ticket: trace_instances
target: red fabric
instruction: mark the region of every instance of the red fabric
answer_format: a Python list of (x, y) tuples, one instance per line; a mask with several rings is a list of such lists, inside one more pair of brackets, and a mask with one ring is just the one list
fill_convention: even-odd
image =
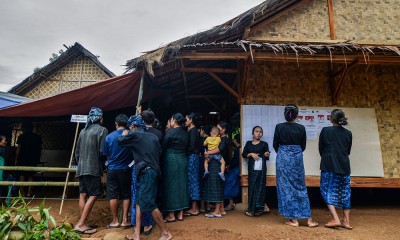
[[(139, 88), (140, 84), (141, 72), (134, 72), (106, 80), (78, 89), (46, 98), (18, 105), (0, 110), (0, 117), (41, 117), (62, 116), (76, 114), (88, 114), (91, 107), (98, 107), (105, 111), (113, 110), (132, 106), (133, 108), (137, 102)], [(143, 101), (147, 100), (146, 91), (144, 91), (142, 102)]]

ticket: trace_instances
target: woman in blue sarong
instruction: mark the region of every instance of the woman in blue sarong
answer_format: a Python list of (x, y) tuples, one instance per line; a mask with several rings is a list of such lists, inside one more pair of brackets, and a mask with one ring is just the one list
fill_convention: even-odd
[(305, 127), (295, 122), (298, 114), (298, 108), (295, 104), (290, 104), (285, 107), (284, 114), (286, 122), (278, 124), (276, 126), (274, 135), (273, 146), (277, 153), (276, 162), (276, 177), (278, 204), (279, 214), (290, 219), (284, 223), (286, 224), (295, 227), (299, 226), (297, 219), (308, 219), (307, 223), (309, 227), (315, 227), (319, 225), (311, 217), (310, 203), (306, 186), (303, 159), (303, 152), (306, 146), (306, 134)]
[[(331, 113), (331, 121), (334, 126), (328, 127), (324, 127), (321, 132), (319, 139), (319, 151), (321, 158), (320, 171), (321, 169), (320, 188), (321, 194), (333, 217), (334, 218), (324, 225), (329, 228), (342, 227), (350, 230), (353, 228), (350, 224), (350, 212), (351, 206), (350, 199), (351, 195), (350, 182), (350, 162), (349, 157), (352, 145), (352, 133), (343, 127), (342, 126), (347, 124), (347, 119), (343, 110), (339, 109), (334, 109)], [(341, 222), (335, 208), (336, 207), (343, 208), (343, 219)]]
[(193, 112), (186, 115), (186, 120), (185, 124), (188, 129), (188, 142), (187, 147), (188, 169), (188, 181), (189, 193), (191, 208), (183, 213), (186, 216), (197, 216), (199, 213), (199, 206), (197, 202), (201, 200), (200, 191), (200, 177), (199, 173), (200, 169), (199, 160), (199, 150), (200, 150), (199, 146), (200, 136), (197, 128), (199, 116)]

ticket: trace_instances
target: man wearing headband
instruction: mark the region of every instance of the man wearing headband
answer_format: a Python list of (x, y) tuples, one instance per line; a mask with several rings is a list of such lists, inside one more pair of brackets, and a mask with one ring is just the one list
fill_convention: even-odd
[(87, 218), (95, 202), (103, 193), (101, 180), (102, 172), (102, 163), (100, 157), (108, 130), (100, 125), (103, 120), (103, 113), (100, 108), (92, 107), (89, 113), (85, 128), (80, 132), (75, 151), (75, 159), (77, 163), (77, 168), (76, 177), (79, 177), (79, 183), (80, 181), (79, 189), (80, 195), (79, 204), (81, 216), (78, 222), (75, 226), (75, 231), (84, 234), (92, 234), (98, 231), (86, 225)]
[(131, 131), (124, 131), (123, 135), (119, 137), (118, 142), (119, 146), (127, 146), (132, 148), (135, 161), (135, 170), (139, 186), (135, 199), (136, 211), (136, 221), (134, 234), (126, 236), (126, 239), (131, 239), (136, 240), (140, 239), (140, 232), (142, 212), (150, 212), (153, 218), (156, 222), (161, 231), (161, 235), (160, 240), (167, 240), (172, 239), (172, 236), (165, 224), (161, 213), (156, 204), (156, 200), (158, 180), (160, 176), (161, 172), (159, 164), (159, 157), (161, 153), (161, 146), (156, 135), (151, 133), (147, 132), (147, 127), (144, 123), (141, 116), (137, 115), (138, 116), (131, 116), (128, 121), (128, 125)]

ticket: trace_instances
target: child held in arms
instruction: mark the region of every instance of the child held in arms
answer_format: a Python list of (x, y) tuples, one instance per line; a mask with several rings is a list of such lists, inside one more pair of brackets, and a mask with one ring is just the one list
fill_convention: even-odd
[[(209, 151), (213, 150), (217, 148), (221, 141), (220, 134), (218, 127), (214, 126), (211, 130), (210, 135), (211, 133), (211, 136), (206, 138), (203, 145), (207, 147), (208, 151)], [(204, 167), (205, 171), (203, 177), (205, 178), (209, 175), (208, 166), (208, 162), (214, 160), (219, 161), (221, 164), (221, 170), (218, 174), (221, 179), (221, 180), (225, 181), (225, 175), (224, 177), (225, 167), (225, 161), (222, 157), (221, 154), (213, 154), (208, 156), (210, 157), (204, 161)]]

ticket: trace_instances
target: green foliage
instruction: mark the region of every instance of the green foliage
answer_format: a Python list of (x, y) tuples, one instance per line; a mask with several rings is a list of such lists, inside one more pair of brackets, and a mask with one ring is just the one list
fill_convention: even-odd
[[(80, 239), (80, 234), (75, 233), (71, 225), (63, 222), (58, 227), (55, 220), (50, 214), (50, 209), (44, 207), (45, 202), (44, 199), (39, 207), (29, 207), (29, 203), (24, 200), (20, 193), (19, 197), (13, 200), (12, 205), (7, 209), (3, 204), (0, 213), (0, 240), (22, 239), (27, 240), (31, 239), (38, 240), (50, 239), (65, 240), (76, 240)], [(39, 217), (37, 221), (32, 214), (35, 214)]]

